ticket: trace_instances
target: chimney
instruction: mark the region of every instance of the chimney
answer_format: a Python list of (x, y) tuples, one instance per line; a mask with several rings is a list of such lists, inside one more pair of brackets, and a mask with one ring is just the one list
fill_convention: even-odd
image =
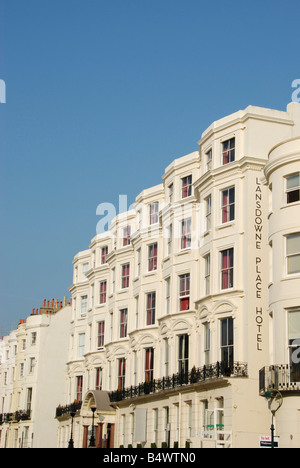
[(54, 299), (52, 299), (51, 302), (51, 306), (53, 309), (54, 303)]
[(44, 299), (43, 302), (43, 307), (47, 306), (46, 305), (46, 299)]

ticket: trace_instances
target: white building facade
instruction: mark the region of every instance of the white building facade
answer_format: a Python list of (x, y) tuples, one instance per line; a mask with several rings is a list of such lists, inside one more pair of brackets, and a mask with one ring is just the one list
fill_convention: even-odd
[(70, 334), (71, 305), (51, 301), (45, 302), (40, 309), (33, 309), (32, 314), (25, 320), (20, 320), (17, 330), (12, 331), (9, 336), (4, 338), (0, 344), (3, 350), (0, 366), (0, 396), (1, 400), (0, 417), (0, 448), (55, 448), (57, 443), (57, 423), (55, 419), (56, 402), (65, 397), (64, 393), (68, 347), (68, 338)]
[(64, 398), (57, 401), (58, 447), (76, 446), (119, 447), (259, 447), (260, 437), (270, 433), (271, 416), (265, 394), (279, 391), (284, 403), (276, 415), (276, 431), (282, 447), (299, 447), (300, 383), (298, 353), (300, 334), (300, 197), (300, 104), (290, 103), (285, 112), (251, 106), (212, 124), (202, 135), (197, 151), (175, 161), (166, 168), (162, 184), (143, 191), (137, 198), (133, 209), (116, 217), (108, 230), (93, 238), (88, 249), (75, 255), (73, 284), (70, 289), (72, 296), (72, 312)]

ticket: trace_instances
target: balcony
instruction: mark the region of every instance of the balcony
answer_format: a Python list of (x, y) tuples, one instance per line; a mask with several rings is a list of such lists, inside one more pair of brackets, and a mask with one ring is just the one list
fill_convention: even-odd
[(56, 409), (56, 416), (54, 416), (58, 419), (65, 419), (70, 417), (71, 415), (71, 413), (76, 413), (75, 414), (80, 411), (82, 404), (82, 403), (80, 400), (79, 402), (75, 402), (69, 405), (63, 406), (58, 406)]
[(5, 423), (13, 423), (23, 421), (27, 421), (31, 419), (31, 411), (30, 411), (20, 410), (22, 411), (17, 411), (13, 413), (10, 413), (0, 414), (0, 425), (4, 424)]
[(132, 386), (128, 388), (111, 392), (109, 396), (111, 402), (116, 402), (141, 396), (152, 394), (156, 394), (162, 391), (199, 383), (203, 383), (214, 379), (218, 379), (238, 377), (248, 377), (247, 364), (243, 363), (235, 363), (229, 366), (223, 362), (218, 362), (215, 364), (208, 365), (200, 368), (194, 368), (188, 372), (181, 372), (168, 377), (164, 377), (160, 379), (155, 379), (149, 382), (144, 382), (136, 386)]
[(291, 365), (293, 366), (285, 365), (272, 365), (262, 368), (259, 372), (259, 395), (264, 396), (268, 390), (269, 391), (276, 390), (282, 392), (300, 392), (300, 370), (299, 366)]

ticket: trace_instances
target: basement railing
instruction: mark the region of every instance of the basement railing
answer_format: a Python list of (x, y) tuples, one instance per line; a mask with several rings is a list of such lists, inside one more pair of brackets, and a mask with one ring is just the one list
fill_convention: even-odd
[(247, 364), (237, 362), (230, 365), (223, 362), (217, 362), (217, 363), (201, 367), (202, 368), (194, 368), (187, 372), (182, 372), (174, 374), (170, 376), (152, 380), (148, 382), (144, 382), (138, 385), (111, 392), (109, 395), (111, 402), (116, 402), (145, 395), (154, 394), (162, 391), (184, 386), (208, 381), (213, 379), (217, 379), (237, 377), (248, 377), (248, 371)]

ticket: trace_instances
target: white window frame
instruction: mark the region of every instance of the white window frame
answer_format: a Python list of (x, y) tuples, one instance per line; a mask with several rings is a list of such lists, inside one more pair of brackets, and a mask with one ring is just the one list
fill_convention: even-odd
[(294, 273), (289, 273), (288, 264), (289, 266), (289, 258), (293, 257), (297, 257), (300, 256), (300, 250), (292, 253), (293, 254), (288, 254), (288, 239), (294, 236), (298, 236), (299, 238), (299, 243), (300, 241), (300, 232), (296, 232), (298, 233), (291, 233), (286, 235), (285, 243), (286, 259), (286, 276), (288, 277), (292, 277), (299, 276), (300, 274), (300, 270)]
[(205, 296), (211, 294), (211, 255), (209, 252), (204, 258), (204, 266), (205, 270), (204, 273), (204, 281), (205, 279), (204, 286)]
[[(236, 151), (236, 139), (234, 135), (233, 137), (229, 138), (226, 139), (221, 142), (222, 146), (222, 158), (221, 165), (224, 166), (231, 163), (235, 161)], [(234, 147), (232, 148), (227, 149), (228, 152), (230, 156), (228, 162), (226, 163), (224, 163), (224, 156), (226, 152), (224, 149), (224, 145), (227, 143), (232, 142), (230, 141), (234, 140)], [(232, 157), (232, 151), (233, 153), (233, 160)]]
[(212, 169), (212, 159), (213, 157), (212, 148), (208, 150), (205, 155), (206, 155), (206, 170), (208, 171)]
[[(181, 230), (180, 235), (181, 233), (180, 242), (180, 250), (182, 251), (186, 251), (191, 249), (192, 235), (192, 218), (187, 218), (181, 221)], [(185, 234), (184, 232), (184, 228), (185, 226), (190, 228), (189, 229)], [(183, 246), (184, 242), (185, 238), (186, 240), (186, 247)]]
[(212, 224), (212, 196), (210, 193), (205, 199), (205, 229), (207, 233), (211, 228)]
[[(154, 202), (149, 205), (149, 224), (150, 226), (158, 224), (159, 220), (159, 204), (158, 202)], [(152, 208), (154, 207), (154, 212), (152, 212)]]
[(88, 295), (85, 295), (81, 296), (80, 313), (80, 317), (86, 317), (87, 313), (88, 305)]
[[(300, 199), (300, 172), (295, 172), (295, 173), (285, 176), (285, 203), (288, 207), (289, 206), (295, 203), (299, 203)], [(299, 185), (288, 189), (287, 187), (288, 183), (288, 179), (290, 179), (295, 176), (298, 175), (299, 181)], [(299, 199), (293, 202), (288, 202), (288, 194), (292, 192), (295, 192), (298, 191), (299, 197)]]
[[(193, 182), (192, 174), (190, 174), (181, 178), (181, 199), (183, 200), (188, 198), (192, 196), (192, 186)], [(188, 195), (184, 196), (184, 192), (187, 188), (188, 190)], [(184, 181), (188, 182), (186, 183), (188, 184), (184, 185)]]
[[(222, 225), (233, 222), (235, 219), (235, 186), (231, 186), (229, 187), (221, 190), (221, 223)], [(227, 211), (227, 215), (229, 219), (227, 221), (223, 221), (223, 215), (225, 211)], [(225, 192), (227, 192), (228, 200), (226, 204), (224, 204), (224, 196)], [(230, 191), (233, 190), (233, 202), (230, 203)], [(233, 217), (231, 220), (231, 208), (233, 205)]]

